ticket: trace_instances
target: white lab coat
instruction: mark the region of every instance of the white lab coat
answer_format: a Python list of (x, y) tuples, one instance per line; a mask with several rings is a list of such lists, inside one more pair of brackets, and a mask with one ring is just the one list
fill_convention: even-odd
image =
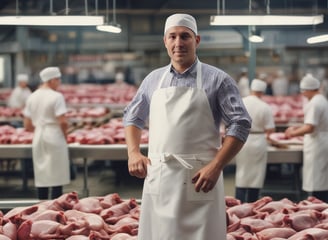
[(212, 113), (205, 93), (201, 86), (201, 63), (198, 63), (197, 78), (197, 88), (177, 87), (160, 88), (162, 80), (158, 89), (155, 91), (151, 100), (150, 109), (149, 157), (151, 161), (144, 184), (142, 200), (138, 240), (226, 240), (226, 216), (222, 173), (215, 187), (209, 193), (195, 192), (191, 179), (196, 171), (213, 159), (220, 144), (219, 130), (215, 128)]
[(28, 100), (24, 112), (25, 117), (30, 117), (35, 128), (32, 146), (33, 163), (34, 171), (34, 179), (36, 187), (45, 187), (60, 186), (70, 183), (70, 178), (68, 148), (65, 137), (57, 121), (56, 117), (66, 113), (67, 110), (64, 99), (61, 93), (55, 91), (47, 88), (40, 88), (33, 93)]
[(327, 145), (328, 141), (328, 103), (326, 98), (322, 94), (317, 94), (308, 102), (304, 109), (304, 124), (311, 124), (315, 126), (315, 131), (310, 134), (305, 134), (304, 138), (303, 163), (303, 178), (302, 187), (304, 191), (312, 192), (313, 191), (324, 191), (328, 190), (328, 149)]
[(264, 183), (266, 170), (267, 160), (267, 143), (265, 131), (267, 129), (272, 129), (275, 127), (273, 115), (272, 111), (269, 105), (262, 100), (256, 96), (251, 95), (242, 99), (248, 112), (252, 119), (252, 125), (250, 134), (246, 142), (243, 147), (240, 151), (235, 157), (236, 161), (236, 187), (247, 188), (262, 188)]

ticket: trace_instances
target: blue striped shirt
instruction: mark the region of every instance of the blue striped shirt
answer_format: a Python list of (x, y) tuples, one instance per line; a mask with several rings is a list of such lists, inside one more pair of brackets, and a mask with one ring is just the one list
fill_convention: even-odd
[[(245, 142), (248, 136), (251, 125), (251, 119), (242, 101), (236, 82), (225, 72), (213, 66), (203, 63), (202, 64), (202, 86), (207, 96), (215, 122), (215, 126), (219, 129), (221, 122), (223, 122), (226, 127), (226, 135), (233, 136)], [(181, 74), (175, 71), (171, 65), (166, 66), (155, 70), (148, 74), (143, 81), (140, 86), (135, 97), (124, 110), (124, 114), (123, 121), (125, 126), (133, 125), (141, 129), (147, 124), (151, 99), (154, 92), (158, 87), (159, 82), (166, 70), (170, 67), (170, 71), (166, 76), (161, 87), (177, 86), (192, 87), (196, 87), (197, 65), (198, 59), (191, 67)]]

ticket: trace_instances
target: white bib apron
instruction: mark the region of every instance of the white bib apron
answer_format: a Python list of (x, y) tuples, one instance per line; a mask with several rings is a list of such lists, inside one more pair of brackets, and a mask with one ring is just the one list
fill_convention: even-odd
[(60, 126), (56, 124), (43, 124), (35, 128), (32, 146), (34, 177), (35, 187), (44, 187), (61, 186), (69, 183), (70, 181), (69, 161), (68, 152), (68, 147)]
[(315, 191), (324, 191), (328, 190), (328, 159), (327, 161), (328, 151), (327, 145), (328, 139), (328, 132), (317, 132), (310, 134), (304, 135), (303, 164), (303, 180), (302, 184), (303, 186), (303, 190), (310, 192)]
[(247, 188), (262, 188), (264, 184), (266, 172), (267, 160), (267, 144), (266, 137), (265, 133), (256, 133), (254, 134), (250, 133), (246, 142), (243, 147), (235, 158), (236, 162), (236, 187)]
[(215, 128), (214, 119), (205, 93), (201, 86), (201, 63), (197, 64), (197, 88), (177, 87), (160, 88), (167, 72), (163, 76), (159, 84), (159, 88), (155, 91), (151, 100), (150, 109), (149, 156), (151, 163), (148, 167), (147, 177), (145, 179), (141, 207), (141, 215), (139, 225), (138, 240), (226, 240), (226, 218), (223, 179), (222, 172), (214, 189), (208, 193), (195, 192), (192, 180), (194, 173), (214, 158), (220, 145), (219, 130)]

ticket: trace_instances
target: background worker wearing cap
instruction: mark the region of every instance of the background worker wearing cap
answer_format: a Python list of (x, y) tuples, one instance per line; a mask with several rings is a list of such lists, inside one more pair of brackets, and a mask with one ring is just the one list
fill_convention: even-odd
[(267, 140), (270, 134), (275, 131), (274, 117), (270, 106), (265, 102), (261, 98), (266, 90), (267, 83), (258, 79), (253, 79), (251, 86), (251, 94), (243, 99), (246, 108), (252, 119), (252, 125), (249, 137), (241, 150), (236, 157), (236, 191), (235, 196), (243, 202), (253, 202), (258, 200), (260, 190), (263, 186), (265, 178), (267, 162)]
[(52, 200), (62, 195), (63, 188), (62, 186), (70, 182), (69, 160), (68, 155), (68, 148), (66, 140), (66, 133), (68, 125), (65, 115), (67, 111), (65, 101), (63, 95), (56, 91), (61, 81), (61, 73), (58, 67), (47, 67), (40, 72), (40, 77), (43, 83), (38, 89), (31, 94), (27, 101), (24, 111), (24, 125), (27, 130), (34, 131), (32, 150), (34, 173), (34, 181), (38, 191), (38, 195), (39, 199), (48, 199), (49, 188), (52, 187), (51, 196)]
[(31, 91), (28, 86), (28, 82), (29, 78), (27, 74), (18, 74), (16, 77), (16, 86), (9, 97), (7, 104), (9, 107), (14, 108), (18, 108), (23, 109), (25, 105), (27, 99), (31, 93)]
[[(217, 68), (199, 61), (196, 54), (196, 50), (200, 42), (195, 19), (191, 16), (186, 14), (174, 14), (167, 18), (164, 30), (164, 44), (171, 60), (169, 65), (155, 70), (144, 79), (135, 97), (124, 111), (124, 120), (128, 150), (128, 167), (131, 175), (141, 178), (145, 178), (142, 199), (138, 239), (147, 240), (171, 239), (178, 240), (226, 240), (226, 218), (222, 171), (225, 166), (242, 147), (247, 138), (251, 124), (251, 120), (244, 106), (235, 81), (228, 74)], [(141, 154), (139, 147), (141, 130), (148, 121), (149, 116), (149, 134), (148, 157)], [(220, 140), (220, 124), (222, 120), (227, 127), (226, 136), (222, 146)]]
[(286, 129), (285, 133), (287, 137), (304, 136), (303, 157), (303, 179), (302, 186), (303, 190), (316, 197), (328, 203), (328, 149), (327, 145), (328, 141), (328, 104), (327, 100), (320, 92), (320, 83), (318, 79), (314, 78), (311, 74), (307, 74), (300, 82), (300, 87), (302, 95), (306, 97), (309, 101), (304, 107), (304, 124), (297, 127), (293, 126)]

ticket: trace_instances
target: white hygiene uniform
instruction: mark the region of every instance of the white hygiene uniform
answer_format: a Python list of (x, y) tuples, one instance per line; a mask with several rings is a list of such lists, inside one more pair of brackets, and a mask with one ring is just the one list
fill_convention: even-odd
[(19, 86), (18, 86), (14, 88), (10, 95), (8, 100), (7, 105), (12, 108), (24, 108), (27, 98), (30, 96), (31, 92), (32, 91), (28, 88), (23, 88)]
[(70, 178), (69, 165), (68, 148), (66, 140), (64, 135), (56, 118), (57, 117), (67, 112), (66, 105), (62, 94), (48, 88), (41, 88), (32, 93), (28, 100), (24, 112), (25, 117), (30, 117), (35, 128), (32, 146), (32, 150), (35, 187), (45, 187), (60, 186), (70, 183)]
[(235, 157), (236, 163), (236, 187), (245, 188), (262, 188), (264, 183), (266, 171), (267, 159), (267, 142), (266, 137), (265, 130), (275, 128), (273, 114), (271, 109), (269, 105), (262, 100), (256, 96), (251, 95), (242, 99), (248, 112), (252, 119), (252, 125), (250, 133), (246, 142), (243, 147), (240, 151)]
[(328, 141), (328, 103), (325, 97), (321, 94), (317, 94), (308, 102), (304, 109), (304, 124), (311, 124), (315, 126), (315, 130), (313, 133), (304, 135), (303, 163), (303, 180), (302, 187), (304, 191), (312, 192), (313, 191), (324, 191), (328, 190), (328, 149), (327, 145)]
[(195, 192), (192, 180), (193, 174), (214, 158), (220, 145), (219, 130), (215, 128), (213, 115), (205, 92), (202, 88), (201, 71), (201, 63), (197, 64), (197, 88), (181, 87), (175, 87), (161, 88), (162, 82), (169, 70), (166, 71), (152, 97), (150, 105), (149, 134), (149, 157), (151, 162), (144, 182), (138, 240), (226, 240), (226, 219), (224, 193), (223, 178), (221, 174), (214, 189), (208, 193), (200, 192)]

